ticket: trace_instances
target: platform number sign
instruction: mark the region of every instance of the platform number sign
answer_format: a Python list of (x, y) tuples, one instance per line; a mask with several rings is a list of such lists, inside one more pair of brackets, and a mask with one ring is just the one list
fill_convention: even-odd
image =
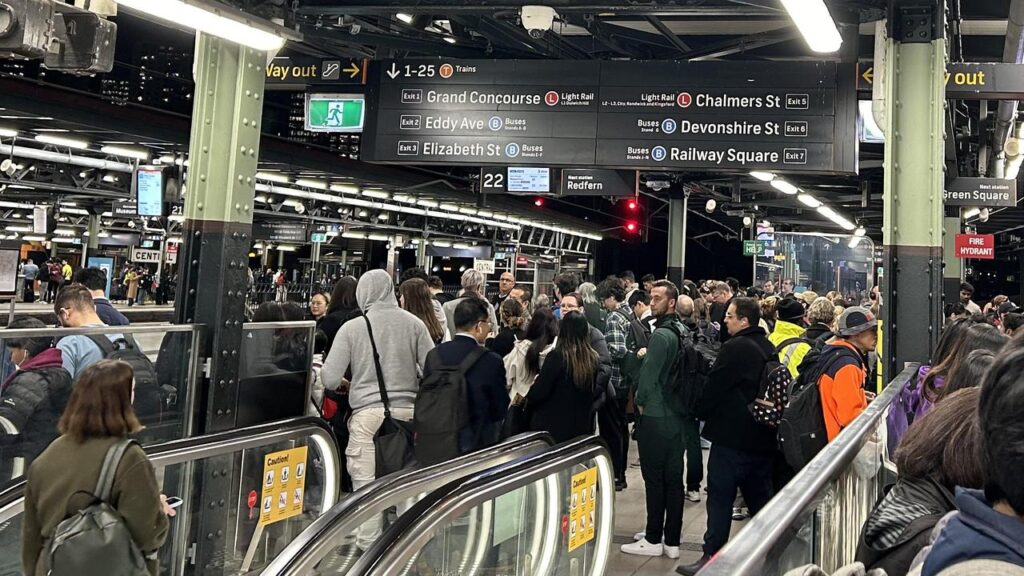
[(482, 167), (480, 174), (480, 192), (486, 194), (503, 194), (507, 192), (507, 169), (504, 167)]

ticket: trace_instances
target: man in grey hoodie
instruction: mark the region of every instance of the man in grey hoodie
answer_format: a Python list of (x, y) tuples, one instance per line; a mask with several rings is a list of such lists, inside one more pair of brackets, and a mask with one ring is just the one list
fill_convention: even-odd
[[(398, 306), (391, 277), (384, 270), (370, 270), (359, 279), (356, 292), (357, 303), (370, 322), (391, 407), (392, 417), (411, 422), (419, 379), (427, 355), (434, 346), (424, 322)], [(356, 490), (375, 480), (375, 450), (373, 439), (384, 420), (384, 408), (379, 389), (372, 348), (365, 320), (357, 318), (344, 324), (337, 334), (321, 371), (321, 377), (327, 389), (336, 390), (342, 386), (346, 372), (351, 368), (351, 382), (347, 391), (352, 412), (348, 425), (350, 436), (346, 453), (348, 470)], [(380, 533), (380, 518), (363, 524), (357, 536), (357, 545), (364, 550)]]

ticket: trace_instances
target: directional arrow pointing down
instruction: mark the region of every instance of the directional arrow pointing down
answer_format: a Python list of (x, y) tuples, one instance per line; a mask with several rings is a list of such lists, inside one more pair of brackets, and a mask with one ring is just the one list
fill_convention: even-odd
[(392, 63), (391, 68), (386, 72), (393, 81), (400, 73), (400, 71), (395, 63)]
[(353, 62), (349, 67), (344, 69), (344, 72), (349, 73), (350, 78), (354, 78), (361, 73), (361, 69), (358, 64)]

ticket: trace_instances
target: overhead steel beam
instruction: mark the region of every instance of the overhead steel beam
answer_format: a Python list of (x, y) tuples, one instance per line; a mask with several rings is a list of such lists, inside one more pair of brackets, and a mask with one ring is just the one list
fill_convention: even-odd
[(794, 29), (786, 29), (786, 30), (755, 34), (700, 48), (683, 55), (683, 58), (693, 61), (712, 60), (735, 54), (751, 51), (789, 41), (799, 37), (799, 33)]
[(449, 44), (443, 41), (438, 36), (438, 41), (434, 41), (406, 36), (364, 31), (354, 34), (340, 30), (333, 34), (318, 30), (312, 30), (308, 27), (304, 27), (303, 32), (307, 40), (316, 39), (330, 43), (351, 43), (406, 50), (437, 56), (445, 56), (455, 58), (479, 58), (486, 47), (477, 47), (467, 48)]
[(691, 51), (690, 45), (688, 45), (656, 16), (647, 16), (647, 21), (665, 37), (674, 46), (682, 53), (685, 54)]
[[(492, 15), (504, 11), (517, 11), (524, 6), (537, 4), (537, 0), (503, 0), (497, 3), (484, 3), (477, 0), (425, 0), (418, 2), (397, 3), (389, 0), (362, 0), (357, 4), (347, 5), (338, 0), (303, 0), (297, 11), (301, 14), (333, 16), (367, 14), (393, 14), (399, 12), (412, 14), (425, 13)], [(553, 8), (561, 14), (570, 13), (584, 14), (595, 13), (637, 14), (667, 16), (718, 17), (722, 18), (760, 16), (778, 17), (778, 9), (749, 6), (685, 6), (656, 0), (617, 5), (594, 3), (581, 3), (576, 0), (546, 0), (544, 4)]]

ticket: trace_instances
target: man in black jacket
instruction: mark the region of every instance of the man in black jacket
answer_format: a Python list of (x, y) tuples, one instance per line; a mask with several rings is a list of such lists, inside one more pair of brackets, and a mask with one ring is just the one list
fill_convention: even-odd
[(776, 439), (773, 430), (755, 422), (747, 406), (757, 396), (766, 359), (774, 353), (774, 348), (759, 325), (761, 309), (754, 299), (739, 297), (732, 300), (725, 315), (725, 323), (731, 338), (723, 344), (709, 377), (709, 382), (698, 405), (698, 412), (705, 416), (704, 437), (712, 442), (707, 471), (707, 523), (702, 558), (693, 564), (676, 568), (679, 574), (693, 576), (728, 542), (731, 527), (733, 502), (739, 488), (752, 514), (756, 514), (771, 498)]

